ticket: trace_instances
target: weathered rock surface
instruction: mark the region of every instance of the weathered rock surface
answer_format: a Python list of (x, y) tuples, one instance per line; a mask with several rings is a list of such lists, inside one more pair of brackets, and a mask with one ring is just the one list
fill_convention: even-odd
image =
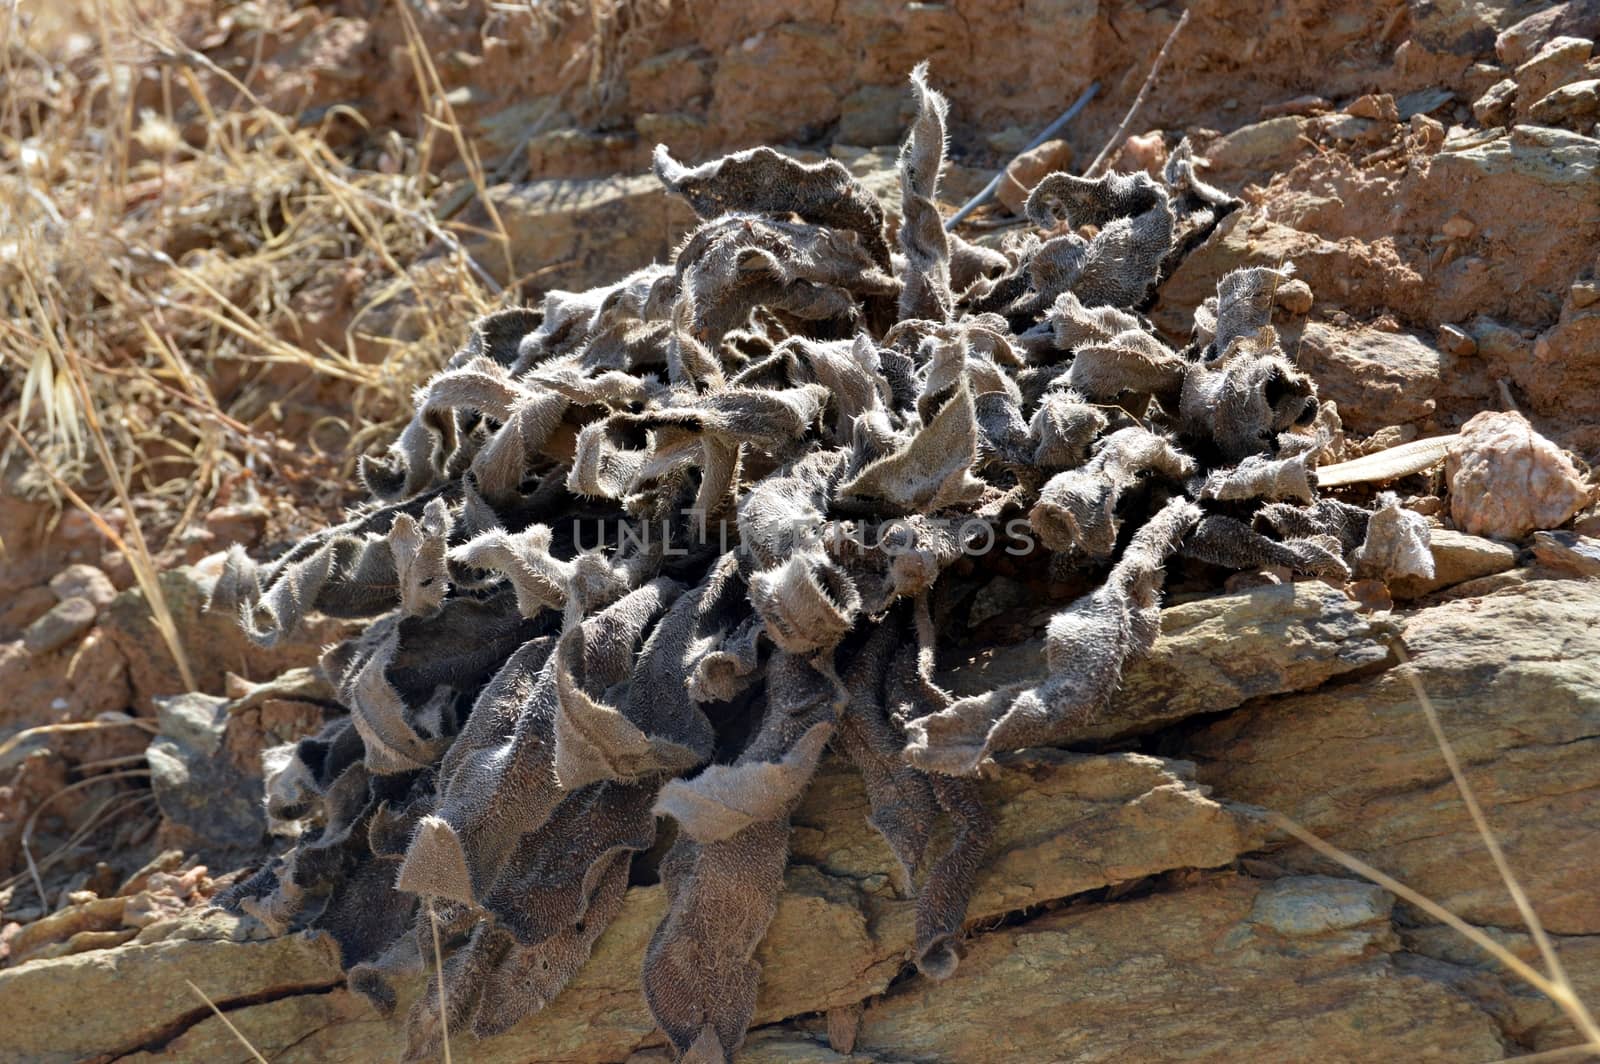
[(1529, 119), (1542, 125), (1557, 126), (1581, 133), (1589, 130), (1600, 116), (1600, 80), (1591, 78), (1557, 88), (1535, 102), (1529, 110)]
[[(36, 961), (0, 972), (0, 998), (11, 1016), (28, 1017), (29, 1023), (7, 1023), (0, 1041), (0, 1061), (11, 1064), (67, 1064), (95, 1057), (106, 1059), (167, 1042), (212, 1012), (184, 981), (190, 980), (221, 1008), (301, 994), (320, 995), (342, 979), (332, 939), (291, 936), (267, 942), (172, 940)], [(232, 1048), (206, 1060), (250, 1059), (236, 1041)]]
[[(1402, 174), (1358, 169), (1337, 153), (1306, 159), (1275, 182), (1271, 198), (1228, 219), (1166, 281), (1151, 317), (1175, 337), (1189, 334), (1193, 309), (1224, 273), (1239, 266), (1275, 266), (1291, 260), (1324, 309), (1338, 308), (1360, 318), (1392, 313), (1404, 324), (1429, 333), (1441, 323), (1466, 321), (1482, 314), (1517, 327), (1547, 328), (1561, 311), (1567, 290), (1590, 266), (1600, 231), (1600, 198), (1592, 193), (1600, 176), (1600, 141), (1565, 130), (1529, 125), (1448, 141), (1436, 154), (1414, 157)], [(1591, 379), (1577, 333), (1570, 346), (1581, 358), (1570, 373), (1529, 357), (1531, 347), (1519, 344), (1498, 355), (1486, 351), (1482, 369), (1512, 378), (1529, 396), (1540, 415), (1577, 417), (1592, 414), (1594, 388), (1570, 386)], [(1448, 392), (1421, 395), (1463, 416), (1492, 405), (1496, 396), (1471, 359), (1436, 375)], [(1471, 223), (1467, 236), (1452, 236), (1448, 225), (1459, 218)], [(1379, 391), (1397, 378), (1379, 364)], [(1337, 396), (1341, 411), (1363, 412)]]
[[(254, 645), (227, 617), (206, 614), (203, 608), (217, 574), (213, 563), (202, 566), (185, 566), (162, 573), (159, 582), (190, 664), (198, 691), (222, 691), (226, 673), (234, 673), (249, 679), (266, 679), (316, 660), (322, 648), (351, 628), (351, 622), (317, 616), (271, 649)], [(122, 655), (132, 689), (131, 699), (118, 703), (148, 715), (154, 712), (152, 699), (156, 696), (182, 694), (187, 688), (153, 620), (142, 592), (135, 589), (121, 593), (108, 609), (102, 624), (112, 644)]]
[(186, 923), (182, 919), (199, 886), (205, 880), (206, 866), (193, 866), (181, 872), (182, 852), (166, 851), (113, 896), (110, 887), (101, 885), (107, 896), (94, 896), (93, 889), (72, 897), (79, 899), (22, 927), (7, 943), (12, 965), (37, 958), (56, 958), (119, 945), (130, 940), (153, 941), (166, 937), (156, 925), (163, 924), (170, 929), (181, 924), (190, 938), (200, 921)]
[[(1555, 1004), (1487, 957), (1483, 951), (1452, 930), (1441, 925), (1402, 928), (1400, 933), (1407, 950), (1422, 957), (1441, 959), (1456, 969), (1448, 974), (1457, 987), (1497, 1018), (1506, 1034), (1519, 1046), (1536, 1053), (1572, 1046), (1576, 1039), (1571, 1023)], [(1592, 936), (1555, 936), (1551, 939), (1581, 1001), (1588, 1003), (1600, 999), (1600, 941)], [(1495, 929), (1491, 936), (1524, 961), (1538, 967), (1543, 962), (1529, 934)]]
[[(1600, 933), (1600, 904), (1589, 859), (1600, 836), (1600, 682), (1593, 665), (1600, 657), (1600, 581), (1535, 580), (1484, 597), (1461, 599), (1422, 611), (1407, 620), (1404, 641), (1415, 663), (1410, 667), (1433, 703), (1507, 855), (1548, 927), (1558, 934), (1582, 935)], [(1200, 779), (1221, 795), (1277, 810), (1400, 879), (1474, 923), (1513, 928), (1521, 923), (1460, 801), (1402, 668), (1340, 687), (1248, 706), (1192, 736), (1187, 747), (1200, 759)], [(1323, 869), (1325, 864), (1297, 847), (1282, 856), (1294, 868)]]
[(1437, 405), (1434, 395), (1440, 386), (1441, 362), (1448, 357), (1418, 338), (1408, 334), (1383, 332), (1371, 329), (1338, 330), (1320, 323), (1311, 323), (1302, 331), (1298, 364), (1316, 379), (1319, 396), (1337, 402), (1346, 429), (1365, 435), (1385, 427), (1424, 421), (1432, 417)]
[[(1346, 878), (1292, 877), (1266, 883), (1224, 875), (1188, 889), (1110, 904), (1069, 908), (978, 938), (964, 966), (947, 983), (931, 987), (906, 984), (865, 1009), (853, 1060), (908, 1060), (970, 1064), (1024, 1060), (1148, 1062), (1269, 1060), (1372, 1061), (1376, 1045), (1390, 1059), (1495, 1060), (1504, 1050), (1494, 1023), (1440, 979), (1407, 970), (1394, 956), (1400, 945), (1390, 921), (1391, 898), (1376, 887)], [(1071, 992), (1063, 993), (1062, 973), (1074, 973)], [(828, 1059), (755, 1055), (754, 1059)]]
[(175, 837), (186, 850), (209, 854), (234, 848), (250, 852), (259, 847), (267, 828), (260, 777), (241, 773), (223, 743), (229, 718), (228, 699), (194, 693), (156, 700), (160, 732), (146, 750), (155, 798)]
[(1584, 65), (1590, 57), (1593, 47), (1593, 41), (1578, 37), (1560, 36), (1547, 42), (1529, 59), (1517, 66), (1515, 71), (1519, 103), (1527, 101), (1521, 108), (1526, 111), (1556, 88), (1583, 79)]
[(1515, 66), (1534, 56), (1547, 43), (1563, 35), (1592, 38), (1600, 34), (1600, 8), (1591, 0), (1566, 0), (1560, 3), (1546, 5), (1504, 28), (1495, 39), (1495, 52), (1502, 61)]
[(6, 693), (0, 705), (0, 733), (60, 720), (88, 720), (98, 713), (125, 708), (129, 704), (128, 663), (103, 627), (89, 631), (75, 646), (44, 654), (33, 653), (21, 640), (0, 644), (0, 690)]
[(1208, 179), (1235, 185), (1246, 179), (1255, 179), (1290, 165), (1303, 147), (1302, 139), (1309, 121), (1301, 115), (1283, 115), (1238, 128), (1207, 148), (1206, 157), (1211, 165)]
[(913, 101), (897, 86), (864, 86), (842, 99), (837, 139), (842, 144), (869, 147), (884, 145), (897, 145), (914, 113)]
[(1545, 566), (1574, 575), (1586, 577), (1600, 577), (1600, 540), (1571, 532), (1540, 532), (1535, 534), (1533, 546), (1535, 556)]
[(1596, 284), (1591, 280), (1577, 283), (1569, 290), (1558, 320), (1535, 339), (1530, 358), (1519, 364), (1523, 367), (1516, 376), (1517, 382), (1541, 410), (1556, 411), (1589, 419), (1600, 417), (1600, 308), (1593, 294)]
[(1283, 262), (1294, 262), (1297, 275), (1308, 282), (1320, 304), (1359, 309), (1402, 304), (1421, 296), (1421, 277), (1402, 261), (1392, 246), (1370, 247), (1355, 238), (1332, 239), (1270, 220), (1248, 209), (1227, 217), (1207, 241), (1189, 255), (1165, 283), (1150, 317), (1160, 328), (1173, 336), (1188, 336), (1193, 326), (1192, 309), (1212, 293), (1220, 277), (1232, 269), (1249, 266), (1279, 267)]
[[(1600, 235), (1600, 200), (1591, 193), (1600, 174), (1600, 141), (1564, 131), (1539, 127), (1517, 127), (1508, 135), (1456, 151), (1441, 151), (1416, 178), (1416, 188), (1399, 191), (1409, 202), (1402, 225), (1427, 238), (1440, 231), (1446, 219), (1459, 211), (1483, 223), (1469, 252), (1444, 265), (1431, 295), (1437, 306), (1409, 308), (1419, 320), (1458, 320), (1479, 312), (1521, 322), (1538, 321), (1555, 308), (1517, 297), (1516, 292), (1557, 292), (1587, 264), (1590, 253), (1579, 245)], [(1549, 222), (1552, 217), (1567, 219), (1567, 231)], [(1573, 241), (1573, 232), (1586, 234)]]
[(1517, 82), (1513, 79), (1507, 78), (1499, 81), (1489, 87), (1472, 105), (1473, 118), (1482, 126), (1489, 128), (1507, 125), (1511, 120), (1517, 96)]
[[(1388, 622), (1359, 612), (1359, 604), (1339, 590), (1319, 581), (1261, 587), (1170, 607), (1162, 612), (1162, 633), (1149, 656), (1132, 667), (1105, 718), (1083, 728), (1075, 740), (1088, 741), (1143, 732), (1192, 715), (1229, 710), (1253, 698), (1314, 687), (1335, 676), (1383, 662), (1389, 654), (1387, 641), (1393, 631)], [(1015, 682), (1038, 682), (1046, 673), (1043, 638), (989, 651), (972, 663), (950, 671), (943, 678), (955, 694), (972, 694)]]

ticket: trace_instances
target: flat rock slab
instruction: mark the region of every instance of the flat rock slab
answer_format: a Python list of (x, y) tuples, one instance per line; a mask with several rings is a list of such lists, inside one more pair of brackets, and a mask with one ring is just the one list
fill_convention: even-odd
[[(1594, 865), (1600, 818), (1600, 581), (1539, 578), (1480, 598), (1462, 598), (1418, 613), (1409, 620), (1403, 638), (1415, 665), (1409, 667), (1429, 696), (1506, 853), (1546, 925), (1556, 934), (1600, 934), (1600, 895), (1595, 891)], [(1199, 778), (1217, 794), (1280, 811), (1475, 923), (1507, 928), (1522, 924), (1458, 795), (1403, 667), (1352, 683), (1247, 707), (1191, 736), (1188, 749), (1200, 762)], [(1334, 867), (1297, 846), (1283, 854), (1294, 868), (1323, 870)]]
[[(330, 937), (297, 935), (266, 942), (171, 940), (35, 961), (0, 971), (0, 998), (9, 1019), (0, 1038), (0, 1064), (72, 1064), (90, 1058), (109, 1058), (167, 1042), (213, 1014), (184, 982), (193, 981), (221, 1008), (248, 1003), (248, 1013), (265, 1001), (307, 994), (318, 995), (343, 981), (336, 947)], [(235, 1041), (234, 1050), (219, 1056), (182, 1058), (213, 1061), (247, 1058)]]
[(1534, 534), (1533, 550), (1539, 561), (1549, 567), (1583, 577), (1600, 577), (1600, 539), (1565, 531), (1541, 531)]
[(1296, 364), (1315, 378), (1319, 398), (1336, 401), (1345, 428), (1365, 436), (1388, 426), (1424, 421), (1436, 412), (1435, 393), (1440, 385), (1442, 353), (1414, 335), (1363, 328), (1342, 330), (1320, 322), (1311, 322), (1302, 330)]
[(1516, 548), (1500, 541), (1447, 529), (1431, 529), (1429, 546), (1434, 560), (1435, 572), (1432, 578), (1409, 576), (1392, 581), (1388, 587), (1396, 600), (1418, 598), (1439, 590), (1512, 569), (1516, 565), (1518, 554)]
[(960, 970), (945, 984), (906, 983), (865, 1008), (853, 1055), (833, 1054), (814, 1030), (757, 1032), (742, 1059), (743, 1064), (900, 1064), (997, 1064), (1018, 1061), (1070, 1061), (1160, 1064), (1171, 1061), (1247, 1061), (1496, 1060), (1504, 1052), (1496, 1024), (1441, 978), (1432, 978), (1394, 962), (1400, 944), (1390, 921), (1391, 897), (1374, 886), (1354, 880), (1314, 876), (1267, 881), (1221, 875), (1190, 888), (1114, 903), (1070, 907), (977, 938)]
[[(1388, 639), (1398, 630), (1390, 620), (1360, 612), (1358, 604), (1337, 588), (1316, 581), (1256, 588), (1170, 607), (1162, 611), (1162, 632), (1149, 656), (1130, 669), (1106, 716), (1071, 735), (1069, 742), (1104, 740), (1148, 731), (1192, 715), (1230, 710), (1253, 698), (1313, 688), (1338, 675), (1384, 662), (1390, 653)], [(1043, 638), (989, 651), (970, 664), (944, 674), (942, 680), (958, 695), (977, 694), (1009, 683), (1037, 683), (1047, 675)]]
[[(533, 274), (539, 289), (581, 290), (614, 280), (653, 261), (666, 261), (676, 243), (697, 222), (694, 213), (680, 198), (667, 194), (653, 173), (618, 177), (581, 179), (555, 178), (489, 188), (488, 195), (506, 229), (512, 251), (512, 268), (517, 278)], [(464, 247), (486, 268), (507, 284), (506, 257), (493, 233), (493, 222), (479, 206), (467, 210), (464, 220), (473, 227), (463, 234)]]

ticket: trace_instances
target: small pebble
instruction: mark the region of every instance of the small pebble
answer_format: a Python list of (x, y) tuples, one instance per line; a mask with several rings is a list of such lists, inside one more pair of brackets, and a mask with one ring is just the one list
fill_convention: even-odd
[(1474, 117), (1480, 126), (1488, 128), (1505, 126), (1509, 124), (1517, 87), (1516, 82), (1508, 78), (1496, 83), (1483, 93), (1471, 106)]
[(1468, 239), (1476, 232), (1476, 225), (1468, 218), (1458, 213), (1446, 221), (1442, 227), (1442, 233), (1452, 239)]
[(76, 563), (57, 573), (49, 582), (49, 588), (60, 602), (73, 598), (85, 598), (100, 609), (108, 605), (116, 596), (117, 590), (109, 576), (99, 568), (85, 563)]
[(0, 638), (13, 638), (55, 605), (59, 599), (46, 587), (32, 587), (19, 592), (0, 613)]
[(99, 612), (94, 604), (85, 598), (70, 598), (61, 602), (28, 626), (23, 635), (25, 648), (35, 654), (49, 653), (78, 639), (94, 625)]
[(1439, 347), (1447, 353), (1462, 357), (1467, 357), (1476, 354), (1478, 349), (1476, 340), (1468, 333), (1454, 325), (1445, 324), (1440, 327), (1438, 334)]
[(257, 504), (238, 504), (220, 507), (207, 514), (204, 520), (205, 527), (223, 544), (239, 543), (248, 546), (253, 546), (260, 540), (265, 531), (270, 514), (264, 506)]
[(1128, 137), (1120, 153), (1118, 169), (1125, 171), (1143, 170), (1154, 176), (1160, 175), (1167, 161), (1168, 155), (1163, 133), (1157, 129), (1141, 135)]
[(1358, 117), (1389, 123), (1399, 122), (1398, 108), (1392, 95), (1388, 94), (1369, 94), (1357, 98), (1344, 108), (1346, 113)]
[(1304, 280), (1292, 279), (1278, 286), (1275, 297), (1277, 304), (1290, 314), (1303, 315), (1309, 312), (1313, 305), (1314, 299), (1311, 288)]
[(1429, 153), (1435, 152), (1443, 145), (1445, 138), (1445, 127), (1437, 120), (1425, 114), (1414, 114), (1410, 120), (1410, 127), (1419, 150)]

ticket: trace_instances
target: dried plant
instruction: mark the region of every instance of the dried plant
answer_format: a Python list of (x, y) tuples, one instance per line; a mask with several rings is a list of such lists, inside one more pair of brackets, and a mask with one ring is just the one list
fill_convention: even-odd
[[(953, 972), (968, 899), (992, 831), (973, 776), (991, 754), (1065, 739), (1109, 704), (1125, 671), (1156, 639), (1166, 564), (1176, 555), (1236, 569), (1275, 565), (1331, 579), (1419, 572), (1427, 526), (1386, 497), (1376, 513), (1318, 496), (1315, 387), (1283, 357), (1269, 321), (1273, 270), (1230, 273), (1187, 350), (1168, 348), (1138, 313), (1162, 277), (1237, 202), (1195, 179), (1185, 146), (1160, 182), (1144, 174), (1044, 178), (1028, 206), (1044, 233), (993, 251), (946, 235), (936, 203), (947, 106), (920, 66), (911, 78), (919, 109), (900, 158), (903, 221), (892, 253), (877, 201), (838, 164), (802, 165), (764, 147), (688, 169), (658, 149), (657, 176), (705, 218), (669, 265), (481, 320), (461, 352), (417, 396), (415, 415), (387, 453), (362, 469), (375, 502), (265, 565), (233, 552), (215, 598), (266, 644), (315, 611), (372, 618), (364, 633), (326, 652), (322, 665), (349, 711), (317, 737), (269, 754), (268, 810), (298, 841), (226, 899), (277, 929), (320, 926), (338, 938), (353, 987), (393, 1009), (393, 979), (435, 957), (440, 993), (423, 995), (411, 1014), (410, 1058), (434, 1055), (449, 1031), (491, 1035), (546, 1005), (585, 961), (667, 821), (676, 832), (658, 867), (670, 906), (643, 959), (643, 993), (675, 1053), (693, 1061), (729, 1060), (753, 1017), (759, 968), (752, 957), (778, 905), (792, 814), (830, 743), (861, 771), (872, 813), (918, 902), (913, 962), (933, 979)], [(956, 700), (935, 683), (944, 571), (1024, 514), (1055, 563), (1099, 583), (1049, 622), (1045, 680)]]

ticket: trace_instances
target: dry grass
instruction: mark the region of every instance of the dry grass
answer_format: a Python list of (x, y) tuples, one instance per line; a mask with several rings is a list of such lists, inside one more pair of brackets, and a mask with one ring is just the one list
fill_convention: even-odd
[[(118, 504), (135, 568), (160, 554), (244, 478), (299, 477), (311, 469), (349, 471), (356, 455), (384, 438), (406, 409), (411, 391), (461, 339), (465, 323), (502, 301), (502, 287), (441, 225), (434, 204), (443, 187), (426, 169), (432, 138), (448, 136), (467, 163), (474, 193), (488, 181), (474, 145), (464, 135), (413, 24), (407, 33), (423, 99), (434, 101), (418, 143), (392, 136), (383, 171), (355, 169), (330, 145), (330, 123), (303, 129), (262, 102), (254, 85), (220, 67), (191, 43), (215, 13), (192, 0), (98, 0), (77, 5), (11, 5), (0, 58), (0, 297), (5, 303), (0, 343), (0, 461), (10, 489), (69, 502), (69, 488), (91, 510)], [(147, 548), (141, 524), (160, 539)]]
[[(183, 683), (196, 687), (189, 656), (158, 576), (184, 557), (184, 535), (215, 508), (255, 491), (319, 520), (351, 499), (355, 457), (386, 441), (409, 410), (411, 392), (461, 342), (472, 319), (501, 305), (510, 295), (443, 225), (441, 201), (460, 207), (489, 182), (475, 147), (463, 132), (413, 25), (409, 38), (420, 98), (431, 102), (413, 140), (392, 133), (363, 169), (332, 117), (303, 125), (268, 104), (258, 64), (225, 67), (205, 52), (222, 11), (207, 0), (68, 0), (62, 3), (13, 3), (0, 11), (0, 479), (0, 494), (30, 496), (84, 511), (108, 547), (123, 553)], [(86, 835), (150, 801), (148, 792), (117, 791), (49, 853), (34, 854), (38, 809), (23, 834), (24, 867), (5, 882), (28, 882), (43, 898), (53, 869)], [(467, 196), (429, 170), (433, 144), (446, 137), (471, 171)], [(0, 753), (42, 733), (118, 726), (97, 720), (27, 729), (0, 747)], [(129, 775), (86, 775), (66, 791)]]

